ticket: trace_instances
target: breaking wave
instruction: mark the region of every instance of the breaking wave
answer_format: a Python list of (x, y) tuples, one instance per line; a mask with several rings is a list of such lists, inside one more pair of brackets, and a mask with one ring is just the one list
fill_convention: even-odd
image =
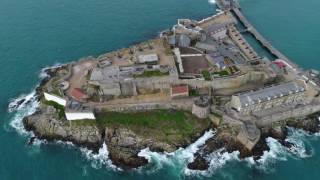
[(211, 4), (215, 4), (217, 2), (214, 0), (209, 0), (207, 1)]
[(269, 151), (264, 151), (263, 155), (257, 160), (253, 160), (255, 159), (252, 157), (245, 158), (243, 161), (245, 161), (248, 163), (249, 167), (253, 167), (264, 171), (265, 172), (271, 172), (274, 170), (272, 165), (276, 163), (278, 161), (287, 161), (288, 152), (285, 147), (281, 145), (282, 144), (275, 139), (270, 137), (269, 136), (266, 140), (267, 144), (270, 149)]
[(273, 138), (269, 137), (266, 140), (267, 143), (270, 149), (269, 151), (265, 151), (261, 157), (256, 161), (253, 160), (253, 156), (245, 159), (249, 164), (249, 166), (257, 168), (262, 170), (265, 172), (274, 172), (273, 165), (279, 161), (287, 161), (289, 157), (290, 158), (297, 159), (301, 159), (311, 157), (313, 154), (313, 150), (306, 137), (309, 137), (313, 135), (310, 135), (306, 132), (300, 129), (288, 128), (289, 132), (287, 137), (285, 141), (291, 144), (287, 147), (288, 146), (283, 146), (279, 141)]
[(138, 171), (143, 171), (143, 173), (151, 173), (163, 168), (163, 166), (168, 166), (171, 168), (175, 169), (175, 171), (178, 171), (182, 173), (186, 173), (188, 171), (187, 166), (188, 163), (193, 161), (194, 157), (194, 154), (198, 151), (201, 146), (205, 144), (206, 140), (207, 140), (215, 135), (215, 131), (211, 130), (209, 130), (201, 137), (195, 142), (187, 147), (185, 148), (180, 148), (176, 151), (171, 153), (159, 153), (150, 151), (149, 148), (147, 148), (141, 151), (138, 155), (139, 156), (144, 157), (149, 161), (149, 165), (145, 167), (139, 168)]
[[(24, 129), (23, 122), (22, 123), (23, 118), (34, 113), (39, 104), (39, 103), (37, 100), (35, 91), (34, 91), (27, 95), (22, 95), (15, 99), (10, 102), (8, 107), (8, 111), (11, 112), (16, 111), (14, 115), (13, 116), (11, 123), (10, 121), (10, 126), (15, 129), (18, 133), (23, 135), (32, 134)], [(18, 102), (22, 102), (23, 103), (18, 103)]]
[[(22, 121), (24, 117), (28, 116), (34, 113), (39, 104), (36, 93), (35, 88), (33, 89), (31, 93), (27, 94), (23, 94), (14, 99), (12, 99), (9, 103), (8, 108), (8, 112), (10, 113), (14, 113), (13, 117), (10, 123), (10, 126), (16, 130), (19, 134), (25, 134), (23, 135), (30, 134), (28, 135), (33, 134), (28, 132), (24, 129)], [(58, 63), (57, 63), (51, 67), (46, 67), (41, 70), (39, 76), (40, 81), (44, 80), (46, 78), (49, 76), (45, 71), (51, 68), (56, 68), (62, 66), (62, 64)], [(40, 85), (38, 83), (38, 85), (36, 87)]]
[(86, 149), (88, 148), (80, 148), (80, 149), (82, 153), (85, 157), (87, 159), (91, 162), (91, 166), (94, 168), (99, 169), (105, 167), (109, 169), (121, 171), (121, 169), (116, 167), (116, 166), (112, 164), (111, 160), (109, 158), (109, 152), (106, 144), (104, 143), (102, 147), (100, 148), (98, 153), (95, 153), (91, 150)]
[(205, 143), (205, 141), (214, 136), (215, 132), (211, 131), (207, 132), (194, 143), (190, 145), (185, 149), (181, 148), (173, 153), (163, 153), (151, 152), (148, 148), (143, 150), (138, 155), (144, 157), (151, 163), (145, 167), (138, 170), (144, 173), (152, 173), (168, 166), (176, 172), (180, 172), (180, 175), (193, 176), (201, 176), (210, 177), (227, 163), (232, 161), (236, 161), (240, 163), (245, 163), (248, 167), (259, 169), (266, 173), (274, 172), (274, 164), (280, 161), (286, 161), (290, 158), (301, 159), (310, 157), (313, 155), (313, 151), (306, 138), (305, 137), (311, 136), (303, 130), (289, 129), (289, 134), (286, 140), (292, 145), (288, 147), (282, 145), (279, 141), (273, 138), (269, 137), (266, 140), (267, 144), (270, 149), (269, 151), (265, 151), (261, 157), (256, 161), (252, 156), (241, 160), (239, 157), (239, 151), (235, 151), (231, 153), (227, 152), (224, 148), (219, 149), (213, 152), (205, 158), (209, 163), (209, 167), (207, 171), (191, 170), (187, 168), (187, 164), (193, 161), (194, 155), (199, 149), (199, 147)]
[(307, 158), (313, 156), (314, 153), (311, 145), (309, 141), (312, 137), (316, 137), (318, 135), (311, 135), (305, 131), (300, 129), (289, 128), (289, 133), (291, 134), (287, 137), (286, 141), (287, 141), (293, 144), (293, 146), (288, 149), (295, 157), (300, 158)]
[(35, 91), (30, 92), (32, 93), (25, 95), (27, 94), (23, 94), (16, 98), (11, 100), (8, 106), (8, 112), (11, 113), (11, 112), (19, 110), (26, 107), (28, 104), (35, 100), (36, 96), (35, 95)]
[(204, 171), (196, 170), (185, 169), (185, 171), (184, 173), (189, 176), (200, 176), (211, 177), (216, 171), (224, 166), (227, 162), (232, 161), (239, 161), (239, 151), (235, 151), (231, 153), (227, 152), (224, 148), (222, 148), (212, 152), (208, 157), (204, 158), (209, 162), (209, 166), (208, 170)]
[[(14, 113), (12, 119), (9, 124), (11, 128), (15, 130), (21, 135), (29, 136), (30, 137), (35, 135), (31, 132), (26, 131), (23, 125), (23, 118), (30, 115), (34, 113), (39, 105), (37, 98), (36, 92), (34, 89), (31, 93), (27, 94), (23, 94), (16, 98), (11, 100), (8, 105), (8, 113)], [(102, 144), (104, 145), (100, 148), (98, 153), (94, 153), (86, 148), (80, 148), (81, 153), (90, 161), (93, 168), (100, 168), (103, 166), (113, 169), (122, 170), (112, 165), (111, 161), (108, 157), (109, 152), (108, 152), (106, 144)], [(30, 153), (40, 152), (40, 146), (48, 142), (45, 140), (41, 140), (36, 138), (32, 144), (32, 150)], [(45, 71), (51, 68), (56, 68), (62, 66), (63, 64), (58, 63), (51, 67), (46, 67), (42, 69), (39, 75), (40, 82), (41, 81), (49, 76)], [(55, 141), (54, 143), (70, 147), (75, 147), (73, 143), (69, 142), (59, 141)]]
[[(92, 168), (99, 169), (106, 167), (104, 168), (111, 170), (121, 171), (123, 170), (119, 168), (112, 164), (111, 160), (109, 158), (109, 152), (106, 144), (104, 143), (97, 153), (94, 153), (93, 151), (83, 147), (79, 148), (71, 142), (69, 141), (65, 141), (57, 140), (52, 143), (57, 144), (63, 146), (63, 148), (67, 148), (75, 150), (80, 150), (81, 154), (85, 159), (89, 161)], [(34, 148), (33, 151), (40, 152), (40, 148), (42, 144), (46, 144), (49, 143), (45, 140), (41, 140), (37, 138), (36, 138), (32, 144), (33, 148)]]

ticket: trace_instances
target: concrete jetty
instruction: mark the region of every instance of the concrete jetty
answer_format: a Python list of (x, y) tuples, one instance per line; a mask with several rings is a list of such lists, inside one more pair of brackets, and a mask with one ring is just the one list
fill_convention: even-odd
[(271, 43), (266, 40), (254, 27), (241, 12), (241, 8), (238, 2), (234, 0), (217, 0), (216, 3), (217, 7), (223, 10), (228, 10), (234, 13), (234, 14), (239, 21), (243, 24), (246, 29), (246, 32), (251, 33), (256, 40), (267, 50), (278, 59), (282, 59), (284, 61), (294, 70), (298, 70), (298, 66), (294, 63), (287, 57), (274, 47), (273, 47)]
[(245, 17), (242, 13), (238, 8), (233, 8), (231, 9), (237, 17), (247, 29), (247, 32), (251, 33), (255, 38), (258, 41), (273, 55), (279, 59), (285, 60), (288, 63), (293, 67), (297, 68), (297, 65), (290, 60), (283, 54), (281, 52), (271, 45), (271, 43), (266, 40), (251, 24)]

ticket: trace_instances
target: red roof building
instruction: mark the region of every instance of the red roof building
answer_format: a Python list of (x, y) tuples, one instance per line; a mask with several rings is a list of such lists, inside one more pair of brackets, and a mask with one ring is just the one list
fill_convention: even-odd
[(279, 61), (275, 61), (271, 63), (275, 64), (279, 69), (284, 69), (286, 66), (283, 62)]
[(87, 97), (88, 98), (86, 94), (79, 88), (75, 88), (73, 89), (72, 89), (70, 94), (72, 98), (76, 100), (81, 102), (86, 101)]
[(171, 97), (188, 97), (189, 95), (189, 89), (188, 85), (180, 85), (176, 86), (172, 86), (171, 89)]

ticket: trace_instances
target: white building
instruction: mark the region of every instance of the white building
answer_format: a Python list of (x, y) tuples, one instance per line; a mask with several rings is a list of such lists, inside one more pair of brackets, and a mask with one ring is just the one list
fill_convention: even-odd
[(92, 71), (90, 79), (91, 82), (96, 81), (119, 81), (119, 78), (120, 70), (118, 66), (106, 66), (108, 67), (100, 68), (94, 68)]
[(66, 100), (58, 96), (54, 95), (44, 92), (44, 96), (47, 101), (53, 101), (63, 106), (66, 106), (67, 102)]
[(233, 95), (231, 101), (231, 107), (242, 114), (248, 114), (272, 108), (276, 108), (276, 107), (293, 105), (301, 103), (305, 97), (305, 93), (306, 89), (305, 83), (301, 81), (296, 82), (290, 82), (274, 86), (269, 87), (255, 91), (246, 92), (241, 94)]
[(75, 101), (69, 101), (67, 106), (65, 109), (65, 114), (66, 118), (68, 121), (79, 120), (94, 120), (95, 118), (95, 116), (92, 110), (88, 107), (82, 105), (82, 104)]
[(156, 63), (160, 60), (159, 59), (157, 54), (150, 54), (146, 55), (139, 55), (138, 58), (138, 62), (142, 64), (149, 63)]
[(66, 111), (65, 113), (66, 119), (70, 121), (77, 120), (95, 120), (95, 116), (93, 112), (87, 111), (89, 112), (79, 112), (73, 111), (75, 112), (71, 111)]

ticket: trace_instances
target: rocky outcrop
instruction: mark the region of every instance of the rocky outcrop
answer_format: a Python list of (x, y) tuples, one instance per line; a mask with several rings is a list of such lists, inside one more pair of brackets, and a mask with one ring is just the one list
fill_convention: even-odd
[(180, 147), (184, 147), (192, 143), (202, 135), (211, 125), (200, 127), (190, 138), (189, 136), (176, 138), (174, 141), (165, 141), (165, 136), (161, 136), (151, 135), (154, 131), (152, 129), (135, 127), (133, 131), (131, 128), (112, 126), (108, 127), (102, 126), (98, 126), (98, 123), (88, 121), (78, 122), (80, 121), (72, 122), (64, 120), (58, 117), (58, 114), (54, 108), (50, 106), (41, 106), (36, 113), (23, 119), (23, 122), (26, 129), (34, 132), (35, 136), (41, 139), (69, 141), (77, 145), (89, 148), (95, 152), (98, 152), (104, 142), (107, 144), (110, 159), (112, 160), (113, 164), (124, 169), (129, 169), (138, 167), (148, 163), (147, 159), (138, 156), (138, 153), (143, 149), (148, 148), (152, 151), (159, 152), (172, 152), (176, 150)]
[[(88, 148), (97, 152), (103, 143), (103, 139), (100, 132), (98, 128), (94, 126), (71, 126), (66, 122), (59, 120), (58, 117), (54, 116), (55, 112), (51, 115), (39, 110), (34, 114), (23, 119), (24, 126), (28, 131), (33, 131), (38, 138), (42, 139), (51, 140), (55, 140), (70, 141), (77, 145), (83, 146)], [(48, 107), (49, 109), (52, 107)]]
[(301, 119), (292, 119), (285, 121), (281, 124), (274, 125), (270, 127), (261, 128), (261, 137), (257, 143), (251, 151), (246, 148), (242, 143), (238, 142), (232, 133), (220, 129), (216, 135), (212, 138), (208, 139), (206, 142), (195, 155), (194, 161), (188, 164), (188, 168), (194, 170), (207, 170), (209, 163), (206, 159), (207, 156), (213, 152), (221, 148), (228, 152), (239, 151), (240, 153), (240, 158), (253, 157), (254, 160), (257, 160), (263, 155), (264, 151), (268, 151), (270, 149), (267, 144), (266, 140), (269, 136), (275, 139), (284, 146), (288, 148), (292, 147), (294, 145), (286, 140), (288, 132), (287, 126), (305, 130), (311, 133), (319, 132), (320, 128), (320, 123), (318, 119), (318, 114), (317, 114)]
[(268, 151), (270, 149), (266, 142), (266, 137), (272, 137), (278, 140), (282, 144), (289, 147), (291, 143), (285, 142), (286, 132), (285, 128), (281, 127), (277, 127), (267, 128), (262, 130), (260, 139), (259, 140), (252, 150), (250, 150), (243, 145), (242, 143), (238, 141), (235, 135), (232, 135), (233, 133), (228, 132), (225, 130), (218, 129), (216, 136), (213, 137), (207, 140), (206, 142), (195, 155), (194, 161), (188, 164), (188, 168), (194, 170), (207, 170), (209, 163), (206, 159), (206, 157), (215, 151), (219, 149), (224, 148), (222, 152), (224, 151), (230, 153), (234, 151), (240, 151), (240, 158), (253, 157), (254, 160), (257, 160), (263, 155), (264, 151)]
[(319, 114), (314, 114), (305, 119), (292, 119), (287, 121), (287, 126), (293, 127), (295, 128), (302, 129), (306, 131), (311, 133), (315, 133), (320, 131), (320, 123), (318, 117)]
[(176, 150), (180, 147), (184, 147), (188, 145), (192, 142), (197, 138), (203, 134), (200, 134), (196, 137), (187, 138), (182, 140), (175, 143), (171, 143), (163, 142), (159, 140), (156, 140), (156, 137), (146, 137), (139, 135), (131, 130), (127, 128), (106, 128), (105, 133), (105, 141), (108, 146), (109, 151), (111, 160), (113, 161), (116, 166), (119, 166), (125, 169), (128, 169), (136, 167), (147, 164), (149, 162), (144, 158), (137, 155), (143, 149), (148, 148), (152, 151), (157, 152), (172, 152)]
[(141, 150), (147, 147), (152, 145), (152, 140), (150, 139), (146, 139), (138, 136), (130, 130), (129, 129), (121, 128), (117, 128), (113, 129), (109, 128), (106, 128), (105, 133), (105, 141), (107, 145), (108, 143), (108, 149), (110, 153), (110, 157), (114, 164), (123, 168), (130, 168), (135, 167), (146, 164), (149, 162), (144, 158), (137, 155), (140, 151)]
[(195, 160), (187, 165), (188, 169), (195, 170), (199, 170), (203, 171), (208, 169), (209, 167), (209, 162), (202, 156), (198, 154), (194, 155), (196, 156)]

